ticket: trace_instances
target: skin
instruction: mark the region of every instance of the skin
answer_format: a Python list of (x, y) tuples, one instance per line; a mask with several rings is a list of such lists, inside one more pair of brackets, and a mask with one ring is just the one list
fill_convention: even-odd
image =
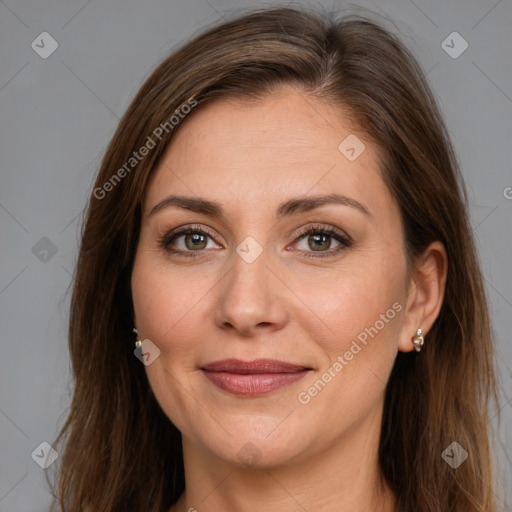
[[(192, 510), (203, 511), (393, 511), (396, 498), (385, 483), (380, 485), (377, 456), (385, 388), (398, 351), (413, 351), (412, 337), (420, 326), (425, 336), (440, 311), (446, 278), (446, 253), (441, 243), (435, 241), (415, 263), (411, 275), (407, 277), (401, 220), (397, 204), (392, 199), (378, 171), (378, 149), (334, 107), (291, 87), (284, 87), (260, 100), (221, 99), (199, 107), (183, 122), (150, 179), (145, 196), (139, 244), (132, 275), (135, 323), (141, 339), (150, 339), (162, 352), (145, 371), (161, 408), (182, 433), (187, 488), (171, 512)], [(199, 368), (205, 363), (232, 357), (246, 360), (272, 358), (313, 368), (301, 381), (259, 397), (238, 397), (214, 387)], [(306, 391), (345, 353), (363, 330), (374, 325), (397, 302), (402, 309), (379, 331), (325, 387), (305, 405), (298, 400), (299, 393)], [(336, 193), (360, 202), (370, 215), (348, 205), (330, 204), (277, 219), (276, 210), (284, 200)], [(169, 205), (150, 215), (152, 208), (172, 193), (220, 202), (225, 214), (219, 218)], [(167, 252), (159, 239), (176, 228), (192, 224), (211, 231), (197, 249), (180, 234), (170, 246), (193, 254), (191, 258)], [(335, 227), (352, 237), (352, 245), (336, 253), (341, 242), (330, 236), (318, 251), (306, 235), (297, 235), (298, 227)], [(363, 153), (351, 163), (337, 147), (352, 132), (367, 146)], [(263, 248), (261, 254), (250, 264), (235, 251), (249, 235)], [(255, 453), (252, 465), (243, 464), (238, 453)]]

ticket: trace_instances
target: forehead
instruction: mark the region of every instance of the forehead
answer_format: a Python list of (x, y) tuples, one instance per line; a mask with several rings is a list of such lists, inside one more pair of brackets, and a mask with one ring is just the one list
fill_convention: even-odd
[[(239, 214), (248, 209), (277, 204), (290, 197), (330, 193), (349, 195), (360, 202), (367, 203), (368, 209), (381, 212), (396, 209), (380, 174), (378, 149), (343, 113), (341, 109), (298, 90), (284, 88), (258, 100), (234, 99), (219, 99), (198, 107), (182, 123), (153, 173), (147, 187), (144, 210), (146, 214), (153, 205), (170, 193), (211, 198)], [(347, 148), (346, 139), (361, 154), (354, 160), (350, 160), (343, 151)]]

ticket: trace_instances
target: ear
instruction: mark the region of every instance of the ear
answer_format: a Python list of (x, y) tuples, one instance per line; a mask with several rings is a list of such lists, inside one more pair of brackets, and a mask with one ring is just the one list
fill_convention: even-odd
[(435, 241), (427, 248), (421, 256), (416, 259), (412, 272), (407, 295), (404, 321), (399, 341), (399, 350), (403, 352), (409, 352), (414, 349), (412, 339), (418, 328), (422, 329), (426, 344), (428, 341), (427, 334), (436, 320), (442, 305), (445, 291), (448, 263), (445, 247), (440, 241)]

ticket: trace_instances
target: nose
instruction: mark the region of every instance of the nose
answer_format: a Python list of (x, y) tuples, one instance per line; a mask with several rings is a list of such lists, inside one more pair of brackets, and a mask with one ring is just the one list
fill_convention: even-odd
[(251, 262), (236, 254), (231, 268), (216, 288), (217, 298), (214, 316), (216, 325), (222, 329), (231, 331), (243, 337), (255, 337), (260, 334), (282, 329), (288, 320), (289, 316), (289, 301), (291, 292), (279, 277), (276, 269), (272, 269), (267, 255), (264, 250), (255, 260)]

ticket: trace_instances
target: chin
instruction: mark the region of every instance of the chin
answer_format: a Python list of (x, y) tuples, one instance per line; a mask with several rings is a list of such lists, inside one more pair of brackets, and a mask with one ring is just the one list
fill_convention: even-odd
[(201, 444), (210, 450), (212, 454), (228, 463), (241, 468), (268, 469), (279, 466), (284, 466), (298, 459), (306, 449), (303, 432), (299, 435), (292, 435), (289, 430), (283, 430), (276, 436), (275, 425), (270, 428), (266, 428), (264, 434), (246, 428), (238, 431), (231, 426), (226, 429), (230, 432), (229, 439), (224, 431), (222, 436), (213, 438), (202, 439)]

